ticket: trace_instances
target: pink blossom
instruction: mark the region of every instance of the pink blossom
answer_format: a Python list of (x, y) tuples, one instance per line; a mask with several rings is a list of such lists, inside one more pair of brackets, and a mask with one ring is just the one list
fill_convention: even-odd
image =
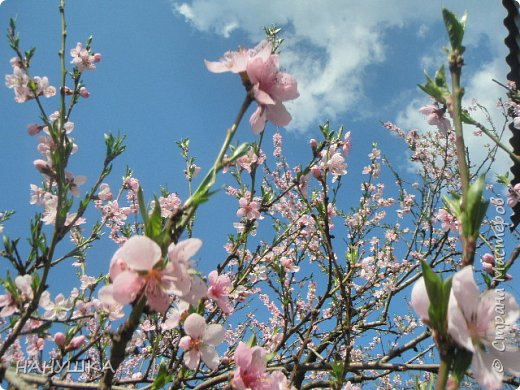
[(184, 329), (186, 336), (182, 337), (179, 343), (179, 347), (185, 350), (184, 357), (184, 363), (190, 370), (195, 370), (199, 364), (200, 359), (212, 370), (217, 369), (219, 362), (219, 358), (214, 346), (221, 344), (225, 336), (224, 328), (219, 324), (213, 324), (207, 325), (204, 318), (196, 313), (194, 313), (188, 316), (184, 324)]
[(113, 199), (113, 195), (111, 191), (110, 186), (106, 183), (101, 183), (99, 187), (99, 191), (97, 195), (97, 198), (102, 201), (109, 201)]
[(293, 76), (279, 70), (278, 55), (272, 54), (266, 60), (260, 56), (255, 57), (247, 64), (247, 74), (252, 86), (253, 97), (258, 104), (258, 107), (249, 120), (252, 128), (255, 133), (259, 133), (264, 130), (266, 121), (270, 121), (277, 126), (285, 126), (289, 124), (291, 120), (291, 116), (283, 104), (284, 101), (296, 99), (299, 95), (297, 88), (297, 83)]
[(281, 264), (284, 268), (285, 272), (289, 273), (298, 272), (301, 268), (295, 264), (294, 258), (290, 257), (285, 257), (285, 256), (280, 259)]
[(90, 96), (90, 92), (88, 91), (86, 87), (81, 87), (78, 92), (80, 96), (84, 98), (88, 98)]
[(516, 183), (513, 187), (509, 189), (507, 196), (508, 202), (509, 207), (513, 208), (517, 205), (520, 200), (520, 183)]
[(161, 324), (161, 328), (163, 331), (170, 330), (178, 326), (181, 320), (186, 319), (189, 311), (190, 304), (186, 302), (181, 300), (175, 307), (167, 312), (166, 317), (163, 323)]
[(127, 304), (134, 301), (143, 288), (149, 305), (154, 310), (160, 312), (165, 312), (168, 308), (170, 304), (170, 298), (167, 292), (173, 288), (170, 273), (170, 267), (165, 268), (161, 268), (157, 265), (161, 260), (161, 249), (156, 243), (149, 238), (144, 236), (133, 236), (115, 253), (111, 261), (110, 268), (110, 275), (113, 285), (113, 298), (118, 302), (122, 304)]
[(191, 277), (190, 284), (190, 288), (188, 292), (180, 295), (180, 299), (187, 302), (193, 306), (197, 306), (199, 304), (200, 300), (207, 296), (207, 292), (208, 288), (204, 281), (199, 277), (195, 275)]
[(456, 231), (458, 231), (459, 227), (459, 226), (458, 222), (454, 216), (449, 213), (446, 209), (440, 208), (436, 216), (437, 219), (441, 221), (442, 225), (442, 230), (446, 232), (447, 231), (451, 230)]
[(205, 60), (205, 65), (210, 72), (217, 73), (229, 72), (236, 73), (242, 73), (246, 72), (249, 61), (257, 56), (264, 58), (268, 58), (271, 54), (272, 46), (265, 41), (261, 41), (254, 49), (247, 49), (241, 48), (237, 51), (227, 51), (219, 61), (213, 62)]
[(67, 350), (72, 350), (76, 349), (80, 347), (85, 343), (86, 339), (87, 338), (83, 335), (82, 335), (72, 338), (71, 340), (68, 346), (67, 345)]
[(36, 124), (30, 124), (27, 126), (28, 134), (31, 136), (33, 136), (39, 133), (44, 127), (44, 126)]
[(97, 53), (93, 54), (88, 50), (82, 47), (82, 43), (77, 43), (75, 48), (71, 49), (70, 54), (72, 57), (71, 63), (80, 71), (78, 72), (83, 72), (87, 70), (92, 70), (96, 69), (95, 63), (99, 62), (101, 59), (101, 54)]
[(3, 295), (0, 295), (0, 308), (3, 308), (0, 312), (0, 317), (6, 317), (10, 316), (19, 310), (17, 308), (16, 302), (10, 293), (7, 293)]
[[(170, 260), (169, 267), (171, 267), (170, 274), (173, 283), (172, 290), (175, 294), (186, 300), (186, 297), (191, 291), (195, 296), (198, 291), (196, 288), (192, 289), (192, 279), (190, 272), (191, 266), (190, 259), (198, 251), (202, 244), (202, 240), (191, 238), (180, 242), (176, 244), (171, 244), (168, 249), (168, 256)], [(204, 295), (206, 291), (204, 286)], [(201, 279), (199, 278), (193, 278), (194, 279)]]
[(230, 314), (233, 310), (232, 306), (229, 299), (229, 292), (231, 291), (232, 285), (231, 281), (227, 275), (218, 275), (218, 271), (213, 271), (208, 275), (208, 279), (210, 286), (207, 295), (209, 298), (214, 299), (221, 310), (226, 314)]
[(244, 343), (240, 342), (235, 351), (234, 358), (237, 369), (234, 374), (232, 382), (234, 388), (238, 390), (258, 390), (271, 389), (270, 381), (266, 380), (266, 370), (267, 366), (266, 361), (266, 357), (267, 353), (265, 349), (259, 346), (249, 347)]
[(350, 151), (352, 145), (351, 140), (351, 132), (349, 131), (345, 133), (343, 141), (341, 143), (342, 151), (344, 155), (348, 155), (348, 154)]
[[(514, 298), (510, 293), (494, 289), (488, 290), (481, 295), (475, 282), (472, 266), (467, 266), (453, 276), (452, 287), (449, 299), (447, 317), (449, 334), (457, 344), (473, 353), (472, 364), (472, 369), (475, 376), (480, 385), (488, 389), (498, 389), (502, 387), (502, 381), (505, 370), (516, 376), (520, 375), (520, 354), (512, 337), (517, 319), (520, 315), (520, 310)], [(428, 308), (430, 303), (424, 279), (420, 278), (416, 283), (412, 291), (412, 305), (424, 322), (429, 322)], [(496, 370), (493, 363), (497, 358), (503, 366), (503, 370)], [(501, 305), (500, 313), (496, 312), (497, 302)], [(497, 327), (497, 321), (500, 321), (500, 327)]]
[(116, 301), (113, 296), (113, 285), (111, 284), (102, 287), (97, 294), (99, 299), (94, 301), (94, 303), (99, 310), (109, 315), (109, 319), (113, 321), (124, 317), (123, 309), (123, 305)]
[(72, 195), (79, 197), (80, 195), (79, 186), (85, 183), (87, 179), (85, 176), (75, 176), (70, 172), (66, 172), (65, 174), (65, 178), (68, 185), (69, 185), (69, 189)]
[(244, 197), (241, 197), (239, 200), (240, 209), (236, 212), (237, 217), (245, 217), (250, 220), (256, 219), (260, 219), (261, 216), (259, 211), (260, 207), (259, 203), (256, 200), (250, 201)]
[[(517, 320), (520, 315), (520, 310), (515, 299), (510, 293), (494, 289), (488, 290), (481, 295), (475, 282), (472, 266), (467, 266), (454, 275), (448, 309), (448, 332), (457, 344), (473, 352), (472, 367), (473, 372), (479, 384), (489, 389), (501, 389), (504, 370), (507, 371), (516, 376), (520, 375), (520, 353), (514, 341), (511, 337)], [(503, 370), (495, 370), (493, 363), (498, 358), (505, 369)], [(503, 308), (500, 315), (496, 312), (497, 302), (501, 302)], [(500, 328), (497, 327), (497, 315), (500, 319)]]
[(68, 315), (70, 310), (72, 310), (73, 304), (70, 300), (65, 298), (63, 294), (58, 294), (54, 302), (52, 302), (49, 291), (44, 291), (40, 298), (39, 305), (45, 309), (45, 312), (43, 316), (44, 319), (49, 320), (57, 319), (61, 321), (65, 320)]
[(234, 357), (236, 368), (232, 381), (233, 388), (237, 390), (290, 390), (294, 389), (281, 371), (275, 371), (271, 373), (267, 373), (267, 352), (264, 348), (259, 346), (249, 347), (244, 343), (240, 342), (235, 351)]
[(449, 120), (444, 117), (445, 111), (444, 109), (441, 109), (434, 105), (430, 105), (426, 106), (422, 106), (418, 111), (427, 116), (427, 122), (428, 124), (437, 126), (439, 130), (443, 133), (447, 133), (451, 128), (451, 124)]
[(63, 347), (66, 341), (66, 337), (64, 333), (60, 332), (57, 332), (54, 336), (54, 341), (58, 347)]
[(169, 218), (173, 215), (178, 211), (182, 204), (181, 200), (176, 193), (172, 193), (165, 197), (159, 197), (159, 203), (161, 211), (161, 216), (164, 218)]
[(218, 62), (205, 61), (208, 70), (215, 73), (228, 72), (239, 73), (246, 84), (250, 84), (253, 97), (259, 105), (249, 120), (253, 131), (258, 134), (264, 130), (266, 122), (270, 121), (277, 126), (287, 126), (292, 118), (283, 104), (284, 101), (295, 99), (299, 96), (296, 80), (290, 75), (279, 70), (278, 56), (272, 53), (272, 44), (263, 40), (254, 50), (241, 49), (237, 52), (226, 52), (223, 58)]

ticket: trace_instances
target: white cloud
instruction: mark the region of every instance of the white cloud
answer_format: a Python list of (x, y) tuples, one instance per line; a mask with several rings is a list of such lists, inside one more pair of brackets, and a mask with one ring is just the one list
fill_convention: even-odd
[[(363, 80), (368, 66), (385, 60), (386, 44), (392, 44), (386, 34), (390, 28), (401, 28), (415, 22), (417, 28), (416, 39), (421, 39), (430, 29), (434, 22), (441, 23), (440, 6), (434, 2), (421, 2), (419, 6), (416, 0), (402, 0), (398, 3), (379, 0), (361, 2), (338, 0), (326, 0), (319, 3), (313, 0), (264, 1), (260, 0), (194, 0), (188, 3), (172, 0), (172, 9), (181, 15), (198, 30), (228, 37), (233, 31), (240, 29), (255, 43), (263, 37), (262, 26), (274, 23), (285, 27), (286, 40), (283, 49), (282, 66), (297, 77), (301, 97), (288, 105), (294, 119), (289, 129), (304, 131), (326, 119), (333, 120), (339, 116), (351, 112), (359, 113), (359, 102), (366, 100)], [(470, 7), (470, 20), (466, 34), (466, 45), (473, 45), (486, 39), (494, 55), (503, 57), (505, 52), (494, 48), (504, 46), (501, 41), (505, 35), (501, 20), (503, 12), (499, 4), (476, 2), (468, 2), (463, 5)], [(457, 2), (443, 4), (460, 14), (464, 11)], [(424, 66), (438, 61), (434, 58), (423, 57)]]

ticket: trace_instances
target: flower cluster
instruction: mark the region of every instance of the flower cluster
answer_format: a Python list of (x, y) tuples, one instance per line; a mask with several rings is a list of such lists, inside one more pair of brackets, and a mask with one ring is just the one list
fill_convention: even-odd
[(39, 96), (51, 97), (56, 94), (56, 88), (50, 85), (47, 77), (42, 77), (36, 76), (32, 78), (28, 75), (26, 66), (22, 63), (24, 62), (17, 57), (11, 59), (11, 64), (13, 69), (13, 73), (5, 76), (5, 83), (7, 87), (14, 90), (15, 96), (15, 101), (18, 103), (23, 103), (31, 99), (33, 99)]

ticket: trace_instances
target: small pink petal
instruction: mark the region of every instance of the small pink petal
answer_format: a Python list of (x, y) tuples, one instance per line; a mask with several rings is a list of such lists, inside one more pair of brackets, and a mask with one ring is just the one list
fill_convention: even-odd
[(204, 335), (206, 328), (206, 323), (203, 317), (196, 313), (191, 313), (186, 319), (184, 325), (184, 329), (187, 335), (188, 335), (192, 338), (197, 339), (201, 339)]

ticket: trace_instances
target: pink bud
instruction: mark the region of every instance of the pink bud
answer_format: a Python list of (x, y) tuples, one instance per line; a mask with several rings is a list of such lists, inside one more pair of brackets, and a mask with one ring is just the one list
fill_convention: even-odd
[(84, 98), (88, 98), (90, 96), (90, 92), (85, 87), (81, 87), (79, 90), (79, 95)]
[(94, 62), (96, 63), (101, 61), (102, 57), (103, 56), (99, 53), (95, 53), (94, 56)]
[(66, 339), (66, 336), (61, 332), (57, 332), (54, 336), (54, 341), (58, 347), (62, 347), (65, 343)]
[(492, 264), (487, 262), (483, 262), (482, 267), (483, 267), (483, 271), (490, 274), (493, 274), (493, 268), (494, 268)]
[(28, 134), (31, 136), (33, 136), (39, 133), (43, 128), (43, 126), (36, 124), (30, 124), (27, 126)]
[(47, 161), (40, 159), (38, 159), (33, 162), (33, 163), (35, 167), (40, 173), (47, 174), (52, 173), (49, 163)]
[(320, 167), (315, 165), (311, 168), (311, 172), (314, 177), (318, 179), (321, 178), (322, 174), (321, 169)]
[(87, 338), (83, 335), (79, 335), (81, 336), (77, 336), (72, 339), (67, 347), (67, 350), (73, 350), (78, 348), (82, 346), (84, 343), (86, 339)]
[(492, 266), (494, 265), (495, 261), (495, 259), (493, 255), (489, 253), (487, 253), (482, 256), (482, 260), (481, 260), (483, 264), (488, 264)]

